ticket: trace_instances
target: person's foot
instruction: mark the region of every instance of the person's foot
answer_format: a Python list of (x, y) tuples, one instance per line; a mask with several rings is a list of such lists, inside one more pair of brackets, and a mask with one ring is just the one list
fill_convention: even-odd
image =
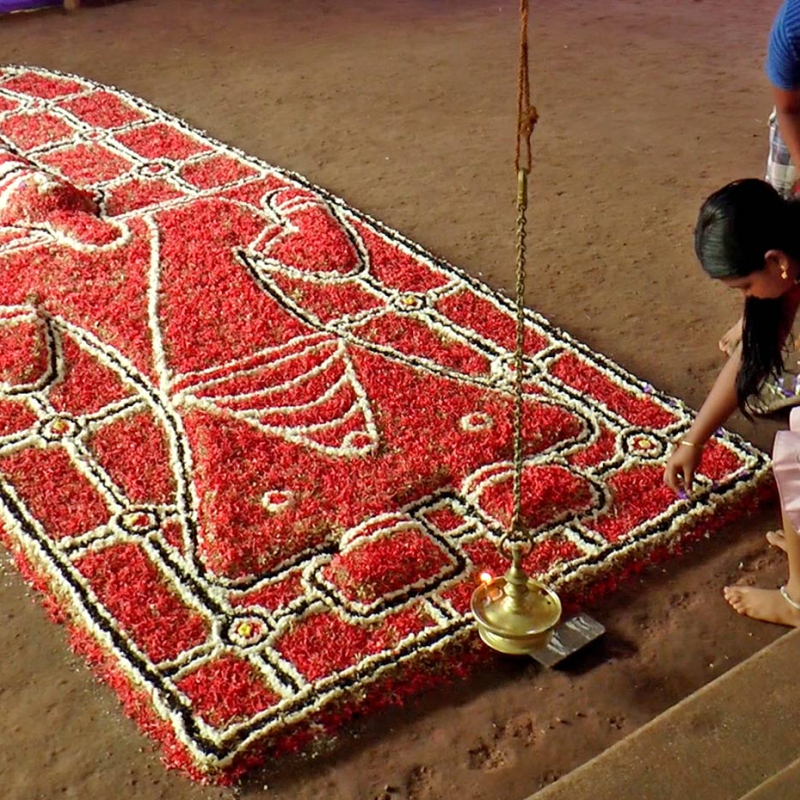
[(771, 531), (766, 534), (766, 539), (770, 545), (786, 552), (787, 548), (785, 534), (780, 530), (774, 530), (776, 531)]
[(718, 343), (718, 347), (725, 355), (730, 356), (736, 348), (742, 337), (743, 320), (740, 318), (723, 336)]
[(724, 597), (737, 613), (748, 616), (755, 619), (791, 627), (800, 627), (800, 609), (796, 609), (784, 598), (779, 590), (768, 590), (743, 586), (728, 586), (723, 589)]

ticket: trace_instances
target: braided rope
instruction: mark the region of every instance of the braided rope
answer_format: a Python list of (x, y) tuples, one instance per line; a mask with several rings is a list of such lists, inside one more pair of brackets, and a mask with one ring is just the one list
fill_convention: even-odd
[(522, 168), (529, 174), (532, 164), (531, 136), (538, 119), (537, 109), (530, 103), (528, 24), (529, 11), (528, 6), (528, 0), (520, 0), (520, 33), (518, 79), (518, 111), (515, 168), (518, 172)]

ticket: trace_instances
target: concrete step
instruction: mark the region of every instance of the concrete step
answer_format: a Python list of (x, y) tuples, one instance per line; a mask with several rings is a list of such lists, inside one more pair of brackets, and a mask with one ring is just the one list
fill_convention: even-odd
[(796, 800), (800, 795), (800, 757), (782, 770), (743, 796), (740, 800)]
[(693, 694), (584, 765), (527, 799), (532, 800), (739, 800), (775, 781), (778, 788), (784, 772), (795, 792), (784, 795), (752, 795), (760, 800), (800, 799), (800, 771), (795, 761), (800, 754), (800, 629), (787, 634)]

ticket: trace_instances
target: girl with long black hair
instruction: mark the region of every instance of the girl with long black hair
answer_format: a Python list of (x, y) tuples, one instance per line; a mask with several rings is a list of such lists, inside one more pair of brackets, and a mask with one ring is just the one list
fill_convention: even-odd
[[(737, 408), (750, 417), (767, 382), (778, 379), (783, 370), (783, 349), (800, 305), (800, 202), (783, 198), (769, 183), (752, 178), (731, 183), (709, 196), (701, 208), (695, 231), (695, 251), (706, 274), (744, 295), (743, 335), (741, 340), (720, 373), (687, 434), (677, 443), (665, 467), (665, 481), (674, 491), (689, 491), (706, 442)], [(726, 599), (737, 612), (771, 622), (800, 627), (800, 432), (800, 407), (791, 411), (790, 430), (777, 433), (773, 455), (773, 467), (781, 499), (783, 531), (768, 534), (769, 543), (787, 552), (790, 578), (782, 589), (774, 591), (732, 585), (723, 589)]]

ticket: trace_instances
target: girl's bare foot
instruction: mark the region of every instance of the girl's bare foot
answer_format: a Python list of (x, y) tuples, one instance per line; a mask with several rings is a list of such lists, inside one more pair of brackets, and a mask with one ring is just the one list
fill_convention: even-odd
[(743, 320), (740, 318), (723, 336), (718, 343), (718, 347), (725, 355), (730, 356), (736, 348), (742, 337)]
[(779, 590), (768, 590), (743, 586), (728, 586), (723, 589), (724, 596), (727, 601), (738, 613), (755, 619), (792, 627), (800, 627), (800, 610), (793, 607), (781, 594)]
[(776, 531), (771, 531), (766, 534), (766, 539), (770, 545), (786, 552), (787, 548), (785, 534), (780, 530), (774, 530)]

